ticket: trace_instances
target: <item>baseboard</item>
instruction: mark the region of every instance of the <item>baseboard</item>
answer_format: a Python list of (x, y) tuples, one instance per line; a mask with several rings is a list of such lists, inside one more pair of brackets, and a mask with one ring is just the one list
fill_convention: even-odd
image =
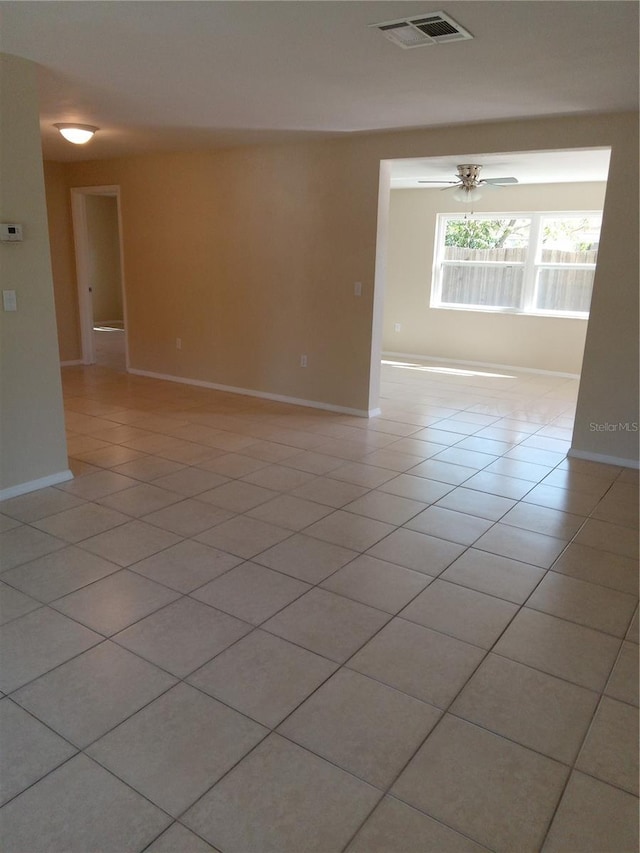
[(84, 362), (80, 359), (76, 360), (61, 361), (60, 364), (61, 367), (75, 366), (82, 365)]
[(366, 410), (344, 407), (322, 402), (297, 398), (249, 389), (225, 385), (217, 383), (142, 370), (129, 367), (128, 373), (141, 376), (215, 390), (295, 405), (323, 410), (366, 418), (375, 416), (380, 413), (380, 409)]
[(382, 357), (387, 357), (436, 362), (470, 366), (471, 367), (484, 367), (518, 372), (536, 374), (571, 379), (579, 379), (581, 374), (568, 373), (503, 364), (474, 361), (469, 361), (412, 353), (406, 353), (386, 351), (382, 353)]
[(640, 469), (640, 461), (636, 459), (631, 459), (596, 453), (574, 449), (569, 449), (567, 457), (588, 461), (620, 467), (636, 469)]
[(71, 480), (74, 476), (69, 469), (41, 478), (23, 483), (0, 490), (0, 501), (15, 497), (37, 490)]

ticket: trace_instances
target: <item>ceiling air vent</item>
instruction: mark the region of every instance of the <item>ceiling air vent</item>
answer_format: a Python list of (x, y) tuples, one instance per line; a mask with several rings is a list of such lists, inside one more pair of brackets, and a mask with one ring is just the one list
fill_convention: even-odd
[(420, 16), (402, 19), (369, 25), (380, 30), (384, 36), (397, 45), (405, 49), (427, 45), (471, 39), (472, 35), (446, 14), (442, 12), (434, 12)]

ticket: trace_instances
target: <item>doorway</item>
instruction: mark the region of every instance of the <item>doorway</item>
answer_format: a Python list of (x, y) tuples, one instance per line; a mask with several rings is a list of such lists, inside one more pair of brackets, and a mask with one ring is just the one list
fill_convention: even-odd
[(125, 287), (122, 250), (119, 186), (72, 188), (72, 212), (77, 272), (82, 352), (83, 364), (95, 364), (126, 372), (129, 367)]
[[(558, 284), (554, 291), (570, 298), (566, 277), (593, 274), (596, 257), (586, 257), (595, 246), (579, 246), (580, 257), (568, 257), (569, 247), (551, 245), (577, 230), (561, 228), (602, 212), (608, 174), (610, 148), (595, 148), (444, 156), (381, 161), (372, 363), (378, 374), (371, 390), (370, 407), (376, 406), (380, 386), (378, 362), (382, 352), (392, 358), (483, 367), (505, 368), (566, 378), (580, 375), (588, 318), (584, 306), (541, 304), (546, 277), (557, 277)], [(483, 261), (475, 243), (466, 268), (459, 264), (443, 268), (449, 257), (441, 247), (463, 245), (445, 240), (444, 224), (450, 220), (498, 225), (503, 217), (524, 217), (536, 239), (528, 240), (526, 262), (519, 265), (524, 270), (521, 290), (508, 291), (514, 303), (496, 302), (495, 307), (483, 290), (482, 299), (451, 298), (443, 299), (440, 289), (446, 273), (454, 272), (465, 283), (462, 273), (469, 275), (470, 261)], [(484, 186), (469, 209), (454, 196), (456, 163), (483, 163), (489, 180), (495, 175), (517, 176), (500, 180), (507, 186)], [(545, 241), (545, 253), (535, 249)]]

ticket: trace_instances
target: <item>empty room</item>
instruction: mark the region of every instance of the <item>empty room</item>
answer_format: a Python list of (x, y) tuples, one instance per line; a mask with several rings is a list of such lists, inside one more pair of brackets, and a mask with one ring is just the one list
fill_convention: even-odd
[(632, 2), (449, 2), (443, 6), (409, 0), (2, 2), (0, 260), (2, 276), (0, 518), (0, 837), (6, 853), (435, 853), (457, 851), (634, 853), (638, 846), (638, 5)]

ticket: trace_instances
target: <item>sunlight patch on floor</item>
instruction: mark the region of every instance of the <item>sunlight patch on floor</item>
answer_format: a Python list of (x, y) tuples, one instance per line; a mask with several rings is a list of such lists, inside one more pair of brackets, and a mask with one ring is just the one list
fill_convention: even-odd
[(449, 375), (456, 375), (468, 377), (473, 376), (485, 377), (501, 379), (514, 379), (518, 377), (512, 375), (457, 368), (428, 366), (415, 363), (409, 363), (383, 360), (381, 364), (402, 369), (444, 374)]

